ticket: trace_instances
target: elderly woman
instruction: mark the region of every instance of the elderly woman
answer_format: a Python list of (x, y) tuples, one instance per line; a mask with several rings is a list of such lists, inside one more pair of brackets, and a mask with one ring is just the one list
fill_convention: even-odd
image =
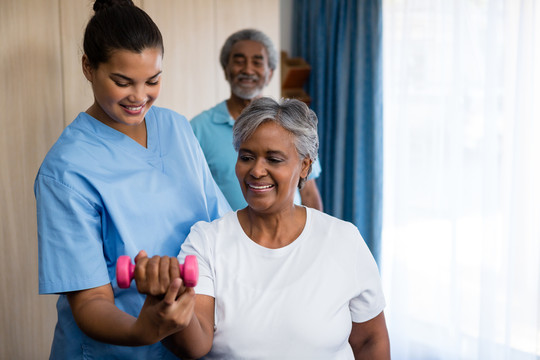
[(196, 255), (199, 261), (200, 277), (196, 290), (182, 288), (179, 278), (169, 283), (178, 270), (177, 260), (139, 257), (137, 264), (139, 271), (136, 280), (140, 291), (156, 295), (166, 292), (164, 301), (169, 305), (165, 311), (182, 330), (164, 341), (172, 351), (183, 358), (230, 359), (390, 359), (389, 341), (383, 311), (385, 304), (376, 263), (356, 227), (351, 224), (310, 208), (294, 205), (295, 188), (303, 186), (318, 152), (317, 117), (305, 104), (296, 100), (283, 100), (279, 103), (269, 98), (261, 98), (253, 102), (235, 122), (233, 142), (238, 154), (236, 173), (248, 206), (212, 222), (200, 222), (193, 226), (179, 256)]

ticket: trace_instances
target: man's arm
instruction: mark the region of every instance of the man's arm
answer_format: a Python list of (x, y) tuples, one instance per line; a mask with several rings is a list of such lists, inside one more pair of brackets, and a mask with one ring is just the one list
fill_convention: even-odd
[(388, 333), (385, 320), (384, 314), (382, 311), (378, 316), (364, 323), (357, 323), (353, 322), (349, 342), (353, 350), (355, 359), (365, 359), (390, 360), (390, 345)]
[(316, 184), (315, 179), (311, 179), (306, 181), (303, 187), (300, 191), (302, 205), (322, 211), (323, 211), (323, 206), (321, 197)]

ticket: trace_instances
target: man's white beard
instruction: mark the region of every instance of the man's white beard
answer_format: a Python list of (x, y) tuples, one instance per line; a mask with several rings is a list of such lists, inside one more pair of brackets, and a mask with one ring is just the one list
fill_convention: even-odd
[(260, 96), (268, 80), (268, 74), (265, 74), (265, 80), (264, 84), (255, 88), (245, 88), (241, 86), (236, 84), (232, 80), (228, 80), (231, 87), (231, 92), (236, 96), (242, 99), (247, 100), (251, 100), (256, 98)]
[(251, 89), (246, 89), (242, 87), (237, 85), (231, 84), (231, 90), (233, 94), (242, 99), (247, 100), (255, 99), (257, 97), (261, 94), (263, 89), (259, 87)]

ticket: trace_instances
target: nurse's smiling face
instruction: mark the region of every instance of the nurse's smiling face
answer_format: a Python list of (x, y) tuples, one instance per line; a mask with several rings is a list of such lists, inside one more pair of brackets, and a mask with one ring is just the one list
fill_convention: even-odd
[(83, 56), (83, 72), (92, 85), (95, 101), (93, 105), (87, 111), (90, 115), (109, 126), (124, 133), (129, 133), (132, 129), (128, 128), (144, 125), (144, 119), (147, 112), (159, 95), (161, 87), (162, 57), (162, 51), (158, 48), (147, 48), (140, 53), (124, 50), (114, 50), (106, 63), (100, 63), (96, 69), (89, 64), (87, 57)]

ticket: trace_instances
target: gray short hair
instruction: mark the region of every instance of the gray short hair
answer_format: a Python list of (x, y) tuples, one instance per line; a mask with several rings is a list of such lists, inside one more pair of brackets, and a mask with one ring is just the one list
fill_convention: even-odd
[(259, 42), (265, 47), (268, 55), (268, 64), (270, 69), (275, 70), (277, 66), (278, 58), (277, 52), (271, 40), (267, 35), (260, 31), (255, 29), (244, 29), (234, 33), (227, 38), (221, 50), (220, 57), (220, 62), (223, 69), (225, 69), (228, 64), (232, 48), (238, 41), (249, 40)]
[[(242, 143), (249, 139), (260, 125), (268, 121), (273, 121), (291, 133), (294, 137), (294, 141), (296, 149), (301, 159), (308, 158), (314, 162), (317, 158), (319, 143), (317, 131), (317, 126), (318, 120), (316, 114), (304, 103), (295, 99), (282, 99), (278, 102), (265, 96), (255, 100), (247, 107), (243, 111), (234, 123), (233, 130), (233, 145), (236, 151), (238, 151)], [(307, 178), (302, 178), (297, 186), (301, 189)], [(308, 174), (312, 171), (310, 166)]]

